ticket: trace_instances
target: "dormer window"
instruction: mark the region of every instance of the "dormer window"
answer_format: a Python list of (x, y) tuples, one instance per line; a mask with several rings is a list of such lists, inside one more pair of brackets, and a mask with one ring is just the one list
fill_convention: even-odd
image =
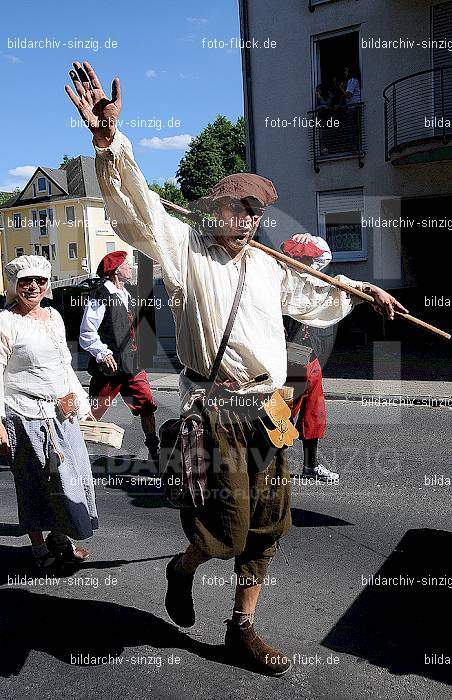
[(46, 192), (47, 190), (47, 182), (45, 177), (38, 177), (37, 180), (37, 188), (38, 192)]

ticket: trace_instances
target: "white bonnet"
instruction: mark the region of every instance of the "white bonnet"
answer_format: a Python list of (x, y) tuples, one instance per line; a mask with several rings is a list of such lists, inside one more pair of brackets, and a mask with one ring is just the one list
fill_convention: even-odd
[(7, 290), (6, 303), (11, 304), (17, 297), (17, 280), (23, 277), (36, 276), (44, 277), (49, 280), (45, 296), (52, 299), (51, 284), (51, 263), (46, 257), (38, 255), (22, 255), (12, 260), (5, 265), (5, 273), (7, 280)]

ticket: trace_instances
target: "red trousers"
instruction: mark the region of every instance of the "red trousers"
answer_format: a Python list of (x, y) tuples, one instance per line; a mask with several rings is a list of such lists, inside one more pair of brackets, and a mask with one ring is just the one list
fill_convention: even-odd
[(92, 413), (97, 420), (100, 420), (113, 401), (119, 392), (124, 401), (134, 415), (149, 415), (153, 413), (158, 409), (153, 396), (146, 372), (143, 370), (134, 376), (120, 374), (111, 377), (105, 376), (92, 376), (89, 391), (92, 407)]
[(300, 439), (310, 439), (321, 438), (325, 435), (326, 423), (326, 405), (323, 391), (322, 378), (322, 369), (317, 358), (305, 366), (305, 374), (300, 375), (300, 366), (289, 366), (287, 384), (294, 387), (294, 395), (292, 413), (292, 418), (296, 427), (300, 434)]

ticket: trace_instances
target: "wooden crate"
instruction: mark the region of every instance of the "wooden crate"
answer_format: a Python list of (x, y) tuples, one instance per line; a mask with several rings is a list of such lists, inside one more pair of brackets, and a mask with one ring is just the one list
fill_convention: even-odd
[(100, 443), (112, 446), (116, 448), (121, 448), (124, 434), (124, 429), (112, 423), (108, 423), (99, 421), (80, 421), (80, 428), (85, 442), (89, 442)]

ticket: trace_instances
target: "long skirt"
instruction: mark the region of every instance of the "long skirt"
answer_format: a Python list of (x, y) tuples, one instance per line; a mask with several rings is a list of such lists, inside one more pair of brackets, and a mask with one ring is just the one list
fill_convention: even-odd
[[(31, 419), (20, 415), (6, 405), (6, 419), (5, 424), (11, 448), (11, 464), (17, 496), (19, 523), (24, 532), (49, 531), (57, 531), (77, 540), (85, 539), (93, 535), (93, 530), (98, 529), (98, 519), (92, 473), (88, 454), (77, 419), (72, 422), (68, 419), (61, 421), (57, 418), (41, 419)], [(61, 453), (61, 458), (54, 460), (57, 453)]]

